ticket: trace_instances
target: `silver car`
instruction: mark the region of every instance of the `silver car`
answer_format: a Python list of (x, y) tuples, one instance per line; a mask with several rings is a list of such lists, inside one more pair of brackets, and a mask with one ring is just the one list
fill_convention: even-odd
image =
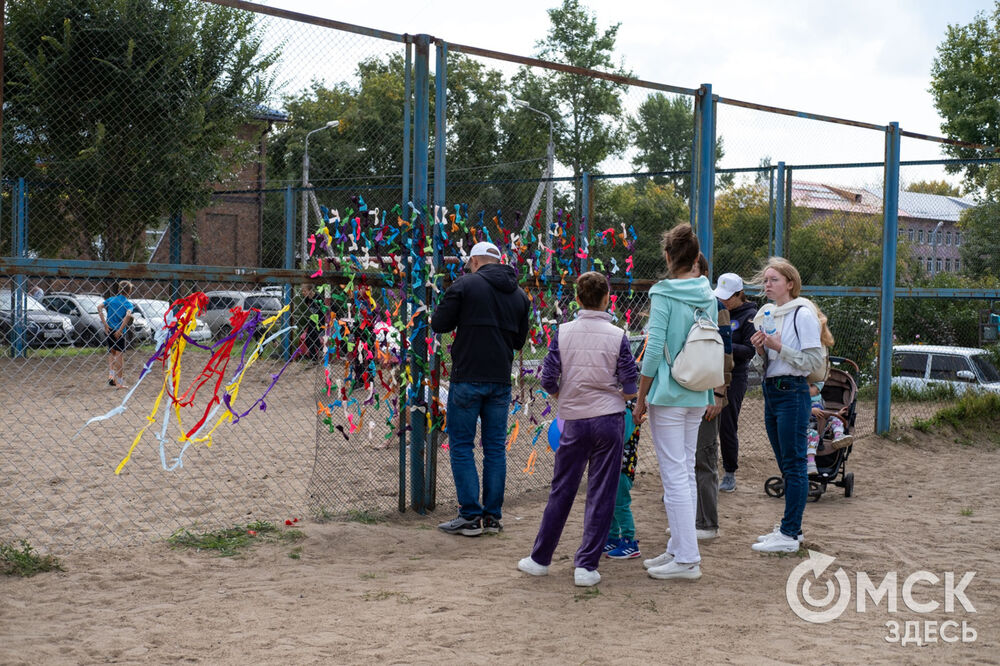
[[(153, 336), (164, 324), (166, 315), (170, 309), (170, 303), (164, 300), (148, 299), (132, 299), (132, 301), (145, 318), (149, 322)], [(188, 337), (195, 342), (202, 342), (211, 340), (211, 330), (207, 323), (201, 319), (197, 318), (195, 328), (190, 332)]]
[(225, 337), (230, 331), (230, 310), (238, 306), (244, 310), (258, 309), (265, 319), (277, 314), (283, 307), (282, 300), (275, 295), (262, 292), (250, 292), (222, 290), (205, 292), (209, 299), (206, 310), (202, 317), (210, 327), (214, 338)]

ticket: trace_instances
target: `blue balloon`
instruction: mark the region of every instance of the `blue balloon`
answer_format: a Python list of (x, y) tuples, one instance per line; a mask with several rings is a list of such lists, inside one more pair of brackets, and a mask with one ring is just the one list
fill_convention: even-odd
[(560, 419), (554, 419), (551, 423), (548, 432), (548, 440), (550, 447), (553, 451), (557, 450), (559, 446), (561, 433)]

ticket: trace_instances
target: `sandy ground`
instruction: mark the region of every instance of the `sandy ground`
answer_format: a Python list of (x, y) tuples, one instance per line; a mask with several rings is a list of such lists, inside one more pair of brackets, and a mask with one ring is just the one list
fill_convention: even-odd
[[(501, 536), (469, 538), (444, 535), (433, 527), (440, 517), (405, 514), (379, 524), (302, 521), (301, 559), (289, 558), (292, 546), (264, 545), (242, 557), (218, 558), (204, 553), (171, 550), (162, 542), (111, 550), (78, 550), (62, 557), (67, 571), (0, 581), (0, 662), (7, 664), (172, 663), (589, 663), (668, 662), (795, 663), (818, 662), (997, 663), (1000, 562), (1000, 482), (989, 472), (997, 464), (996, 444), (960, 445), (951, 434), (924, 436), (906, 432), (902, 441), (871, 437), (859, 441), (848, 464), (856, 474), (856, 495), (848, 499), (835, 487), (805, 511), (806, 546), (836, 558), (820, 581), (842, 566), (853, 586), (857, 572), (867, 572), (876, 583), (889, 571), (898, 571), (899, 582), (918, 570), (976, 574), (964, 592), (977, 612), (937, 610), (923, 615), (907, 610), (900, 597), (898, 613), (888, 614), (885, 603), (858, 614), (853, 595), (847, 612), (829, 624), (809, 624), (793, 616), (785, 597), (786, 580), (804, 558), (756, 554), (748, 547), (757, 534), (767, 531), (781, 510), (781, 501), (764, 496), (762, 484), (774, 464), (761, 455), (745, 459), (736, 493), (721, 496), (721, 538), (702, 544), (704, 578), (695, 582), (663, 582), (647, 578), (639, 560), (602, 562), (600, 586), (587, 590), (572, 586), (572, 556), (581, 533), (582, 498), (577, 502), (548, 577), (534, 579), (516, 571), (516, 561), (529, 552), (545, 501), (544, 492), (529, 493), (508, 501)], [(648, 466), (638, 474), (633, 506), (644, 555), (656, 555), (664, 548), (664, 516), (657, 477)], [(977, 631), (977, 641), (902, 646), (885, 641), (889, 621), (965, 622)], [(935, 586), (918, 584), (913, 595), (920, 601), (944, 600), (943, 582)]]
[[(428, 516), (395, 513), (398, 448), (376, 449), (365, 435), (316, 437), (316, 369), (296, 363), (268, 398), (267, 408), (220, 432), (213, 448), (191, 448), (181, 471), (163, 472), (155, 440), (147, 433), (121, 477), (112, 473), (155, 399), (159, 378), (141, 386), (128, 413), (77, 433), (82, 422), (115, 406), (124, 393), (107, 387), (103, 353), (63, 359), (0, 359), (0, 540), (25, 539), (62, 560), (67, 571), (0, 581), (0, 664), (176, 663), (424, 663), (785, 662), (997, 662), (1000, 563), (1000, 482), (995, 474), (998, 437), (993, 433), (924, 435), (906, 430), (901, 441), (868, 436), (858, 443), (847, 466), (857, 475), (854, 498), (835, 487), (806, 510), (806, 546), (835, 558), (811, 596), (842, 567), (853, 587), (860, 571), (876, 582), (896, 571), (900, 587), (910, 573), (926, 570), (942, 578), (941, 584), (916, 586), (917, 601), (944, 600), (945, 572), (976, 572), (965, 592), (976, 611), (938, 609), (923, 616), (907, 609), (901, 596), (892, 615), (883, 604), (859, 614), (854, 593), (846, 613), (829, 624), (808, 624), (792, 614), (785, 593), (786, 580), (806, 556), (760, 556), (748, 546), (779, 517), (783, 502), (764, 495), (762, 482), (776, 470), (760, 424), (760, 399), (747, 398), (741, 420), (744, 446), (736, 493), (721, 496), (721, 537), (702, 546), (704, 578), (696, 582), (665, 582), (648, 579), (639, 560), (603, 562), (601, 585), (589, 591), (572, 586), (572, 557), (581, 534), (582, 494), (547, 578), (532, 579), (516, 571), (516, 560), (529, 553), (545, 502), (552, 453), (543, 448), (533, 477), (522, 472), (530, 447), (525, 433), (511, 451), (504, 533), (496, 537), (450, 537), (434, 526), (455, 514), (446, 450), (438, 458), (438, 509)], [(306, 538), (296, 545), (263, 545), (235, 559), (171, 549), (162, 539), (181, 527), (211, 528), (298, 517)], [(644, 557), (663, 551), (665, 521), (658, 478), (648, 444), (643, 445), (633, 504)], [(888, 644), (886, 621), (966, 622), (978, 632), (975, 643)], [(318, 522), (318, 508), (341, 514), (370, 509), (390, 516), (376, 526), (347, 521)], [(261, 361), (246, 381), (244, 396), (256, 399), (281, 364)], [(934, 412), (929, 405), (903, 405), (893, 415), (903, 421)], [(871, 433), (872, 405), (860, 404), (858, 433)], [(148, 354), (130, 352), (129, 365), (135, 372)]]

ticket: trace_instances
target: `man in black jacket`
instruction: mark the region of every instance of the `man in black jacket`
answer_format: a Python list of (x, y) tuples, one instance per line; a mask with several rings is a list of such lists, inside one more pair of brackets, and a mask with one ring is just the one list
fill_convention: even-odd
[[(516, 271), (510, 266), (500, 263), (501, 252), (493, 243), (481, 242), (473, 245), (466, 268), (468, 274), (461, 276), (448, 288), (432, 316), (431, 327), (439, 334), (458, 329), (451, 349), (452, 361), (447, 409), (447, 417), (451, 465), (459, 504), (459, 515), (453, 520), (440, 524), (439, 528), (447, 533), (477, 536), (483, 532), (496, 533), (502, 530), (501, 516), (506, 474), (506, 428), (511, 396), (511, 373), (514, 351), (524, 346), (528, 332), (530, 304), (527, 295), (518, 287)], [(482, 500), (480, 504), (479, 479), (473, 455), (477, 420), (482, 423), (483, 469)]]

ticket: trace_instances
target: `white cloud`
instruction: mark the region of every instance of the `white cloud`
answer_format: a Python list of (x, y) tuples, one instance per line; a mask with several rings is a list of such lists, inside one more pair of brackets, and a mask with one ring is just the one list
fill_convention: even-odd
[[(940, 123), (928, 91), (930, 65), (948, 24), (967, 24), (977, 11), (993, 9), (992, 0), (842, 0), (838, 2), (761, 0), (756, 2), (721, 0), (710, 2), (592, 0), (587, 4), (596, 12), (601, 28), (619, 21), (618, 51), (626, 66), (640, 78), (693, 88), (710, 81), (716, 94), (735, 99), (882, 124), (897, 120), (905, 129), (937, 135)], [(523, 55), (533, 55), (535, 43), (545, 35), (549, 25), (545, 8), (558, 1), (510, 0), (495, 5), (464, 0), (385, 0), (375, 3), (267, 0), (267, 4), (361, 25), (398, 32), (426, 32), (450, 41)], [(881, 136), (858, 138), (858, 131), (759, 113), (747, 116), (742, 126), (726, 128), (730, 158), (755, 163), (760, 154), (805, 156), (822, 161), (880, 158)], [(905, 151), (927, 159), (940, 154), (938, 146), (908, 143)], [(643, 96), (631, 93), (629, 102), (636, 105)], [(719, 114), (725, 113), (739, 116), (727, 106)]]

